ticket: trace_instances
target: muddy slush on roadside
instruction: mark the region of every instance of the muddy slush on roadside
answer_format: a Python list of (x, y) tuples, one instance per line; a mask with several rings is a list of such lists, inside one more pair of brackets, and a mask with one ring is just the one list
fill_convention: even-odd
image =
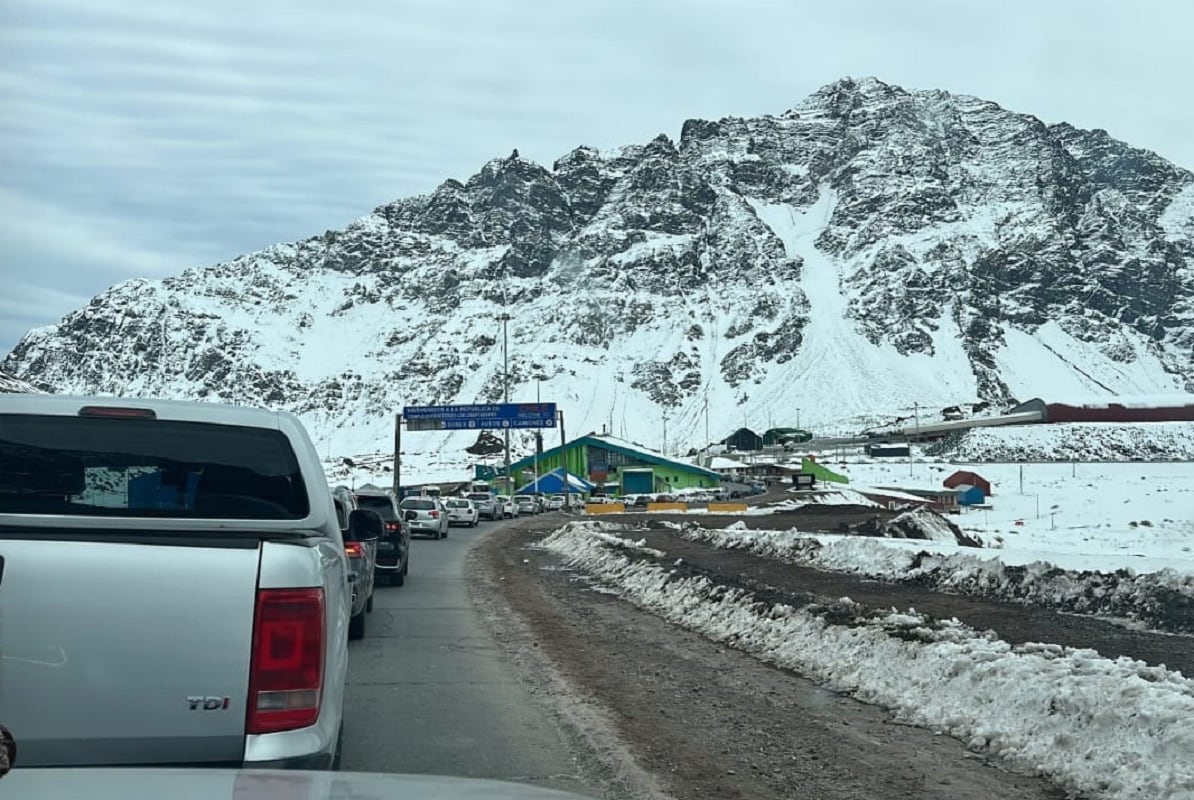
[[(527, 680), (540, 686), (537, 695), (554, 708), (580, 749), (578, 758), (608, 787), (607, 797), (635, 797), (869, 800), (882, 797), (976, 800), (992, 798), (1059, 798), (1070, 796), (1057, 785), (971, 751), (956, 739), (897, 722), (886, 710), (828, 690), (791, 671), (773, 667), (751, 655), (668, 622), (633, 605), (579, 571), (568, 568), (560, 555), (535, 546), (567, 519), (554, 515), (509, 525), (481, 542), (473, 553), (474, 601), (491, 611), (488, 619)], [(736, 563), (726, 565), (727, 580), (755, 580)], [(718, 568), (715, 560), (691, 567), (705, 573)]]

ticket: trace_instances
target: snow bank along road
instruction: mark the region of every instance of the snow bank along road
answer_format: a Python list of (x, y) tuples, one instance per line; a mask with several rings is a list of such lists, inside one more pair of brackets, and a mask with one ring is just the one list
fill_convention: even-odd
[[(524, 553), (507, 546), (493, 558), (517, 607), (538, 623), (546, 647), (598, 700), (610, 706), (631, 747), (676, 796), (693, 796), (702, 786), (709, 796), (854, 796), (977, 797), (1047, 796), (1059, 790), (1106, 798), (1194, 798), (1194, 683), (1194, 639), (1130, 629), (1105, 621), (989, 599), (945, 595), (924, 587), (879, 584), (854, 575), (826, 573), (683, 537), (680, 531), (645, 521), (637, 528), (606, 522), (573, 522)], [(810, 717), (807, 705), (817, 693), (795, 674), (876, 705), (866, 706), (833, 696)], [(871, 744), (851, 754), (843, 726)], [(891, 720), (921, 726), (891, 735)], [(789, 670), (768, 672), (758, 661), (721, 644)], [(520, 534), (517, 543), (532, 544), (545, 532)], [(809, 752), (830, 762), (810, 771)], [(1049, 783), (1028, 781), (1017, 772), (1044, 775)]]
[[(680, 618), (688, 614), (705, 616), (695, 595), (676, 618), (648, 606), (623, 583), (580, 558), (583, 552), (603, 552), (651, 565), (675, 560), (604, 539), (603, 523), (577, 523), (556, 535), (559, 519), (530, 519), (497, 532), (477, 547), (477, 563), (495, 603), (508, 605), (532, 634), (515, 647), (515, 658), (547, 661), (591, 713), (608, 724), (609, 734), (632, 757), (633, 767), (649, 774), (663, 796), (678, 798), (831, 798), (838, 800), (917, 798), (962, 800), (1066, 797), (1066, 792), (1053, 782), (1031, 775), (1031, 768), (1010, 762), (951, 737), (904, 724), (878, 705), (864, 703), (810, 681), (791, 669), (777, 669), (748, 652), (746, 627), (729, 636), (711, 636)], [(685, 581), (675, 577), (663, 581), (681, 588)], [(538, 544), (551, 533), (552, 550)], [(660, 796), (614, 792), (607, 796)]]

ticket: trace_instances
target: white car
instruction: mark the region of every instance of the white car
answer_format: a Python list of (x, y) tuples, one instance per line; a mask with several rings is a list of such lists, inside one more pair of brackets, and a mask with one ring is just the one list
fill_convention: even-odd
[(519, 509), (514, 503), (512, 497), (505, 495), (496, 495), (494, 501), (501, 510), (501, 518), (513, 518), (519, 516)]
[(449, 498), (444, 501), (448, 513), (449, 525), (458, 524), (470, 527), (477, 527), (479, 520), (479, 510), (470, 500), (461, 498)]
[(520, 515), (521, 514), (529, 514), (533, 515), (539, 513), (538, 503), (536, 499), (533, 495), (528, 495), (520, 494), (514, 496), (513, 501)]
[(411, 535), (420, 534), (429, 535), (433, 538), (440, 539), (448, 536), (449, 524), (446, 509), (440, 500), (430, 496), (410, 496), (401, 501), (400, 508), (408, 522), (410, 527)]
[(552, 495), (548, 500), (548, 510), (553, 511), (563, 510), (566, 506), (566, 499), (564, 495)]

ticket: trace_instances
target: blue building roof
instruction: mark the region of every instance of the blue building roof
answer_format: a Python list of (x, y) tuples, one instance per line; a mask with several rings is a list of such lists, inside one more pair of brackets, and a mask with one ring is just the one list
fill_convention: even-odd
[(575, 493), (586, 493), (591, 491), (595, 488), (594, 484), (572, 473), (568, 473), (566, 483), (564, 478), (562, 469), (556, 469), (519, 488), (515, 493), (535, 493), (552, 494)]

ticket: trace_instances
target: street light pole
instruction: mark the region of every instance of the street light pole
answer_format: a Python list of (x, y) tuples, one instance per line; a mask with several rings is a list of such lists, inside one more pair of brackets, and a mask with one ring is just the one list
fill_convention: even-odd
[[(535, 492), (539, 494), (540, 488), (538, 485), (539, 473), (538, 458), (542, 440), (542, 429), (537, 427), (534, 454)], [(536, 376), (536, 404), (541, 405), (540, 376)]]
[(667, 425), (668, 417), (666, 412), (662, 415), (663, 427), (663, 453), (666, 457), (668, 451), (667, 450)]
[[(504, 401), (507, 405), (510, 401), (510, 376), (508, 362), (508, 322), (511, 318), (503, 307), (503, 313), (500, 318), (503, 331), (503, 365), (504, 387)], [(513, 490), (510, 472), (510, 433), (507, 426), (504, 430), (504, 480), (506, 488), (506, 494), (510, 494)]]

